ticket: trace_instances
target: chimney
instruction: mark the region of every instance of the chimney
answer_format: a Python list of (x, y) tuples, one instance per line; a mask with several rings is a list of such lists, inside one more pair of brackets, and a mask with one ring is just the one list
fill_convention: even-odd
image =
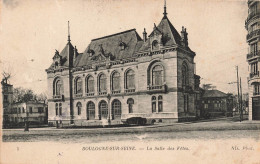
[(147, 36), (146, 29), (144, 27), (143, 37), (143, 41), (146, 42), (147, 40)]

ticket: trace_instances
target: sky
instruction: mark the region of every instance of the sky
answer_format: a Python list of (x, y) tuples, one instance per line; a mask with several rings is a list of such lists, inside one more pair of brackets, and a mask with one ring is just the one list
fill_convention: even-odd
[[(0, 61), (1, 69), (12, 73), (10, 81), (15, 87), (31, 88), (35, 93), (47, 93), (47, 75), (45, 71), (51, 64), (56, 48), (59, 52), (66, 46), (68, 32), (67, 21), (70, 21), (70, 31), (72, 44), (77, 46), (79, 53), (85, 50), (92, 39), (124, 31), (135, 28), (141, 37), (144, 27), (149, 35), (153, 29), (154, 23), (158, 25), (163, 16), (164, 0), (98, 0), (96, 1), (84, 0), (2, 0), (0, 7), (0, 54)], [(167, 0), (167, 16), (179, 33), (182, 26), (187, 27), (189, 46), (196, 54), (195, 60), (196, 66), (196, 74), (201, 75), (201, 84), (212, 84), (225, 93), (236, 93), (237, 89), (235, 84), (227, 84), (236, 81), (236, 71), (235, 66), (239, 66), (239, 74), (242, 80), (242, 87), (244, 93), (248, 91), (247, 78), (249, 76), (246, 55), (248, 52), (248, 46), (246, 42), (246, 37), (245, 20), (247, 17), (247, 4), (246, 0), (210, 0)]]

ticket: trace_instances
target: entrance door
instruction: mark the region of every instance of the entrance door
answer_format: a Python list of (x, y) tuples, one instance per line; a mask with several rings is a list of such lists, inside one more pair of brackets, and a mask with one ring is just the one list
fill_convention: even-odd
[(252, 98), (252, 119), (255, 120), (260, 120), (260, 97), (256, 97), (258, 98)]
[(112, 103), (112, 119), (121, 119), (121, 102), (118, 100), (114, 100)]
[(107, 119), (108, 115), (108, 107), (107, 103), (103, 100), (102, 100), (99, 105), (99, 117), (100, 121), (102, 119)]

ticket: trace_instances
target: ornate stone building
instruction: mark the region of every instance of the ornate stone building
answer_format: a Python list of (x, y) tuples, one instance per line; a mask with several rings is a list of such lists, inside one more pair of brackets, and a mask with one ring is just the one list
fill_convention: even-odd
[(248, 3), (248, 18), (246, 19), (245, 26), (248, 31), (248, 33), (247, 38), (246, 38), (249, 45), (249, 52), (247, 55), (247, 60), (249, 65), (250, 73), (248, 82), (249, 84), (249, 120), (260, 120), (260, 77), (259, 70), (260, 56), (260, 52), (259, 47), (260, 43), (259, 38), (260, 40), (260, 2), (258, 1), (249, 0)]
[(58, 123), (58, 122), (81, 125), (92, 125), (100, 124), (102, 120), (110, 120), (112, 124), (118, 124), (130, 117), (141, 117), (160, 122), (168, 122), (179, 121), (189, 119), (194, 119), (196, 115), (195, 104), (195, 94), (199, 87), (199, 77), (194, 72), (195, 68), (194, 58), (196, 54), (189, 48), (188, 41), (188, 34), (185, 27), (183, 27), (180, 35), (168, 19), (165, 5), (163, 17), (159, 25), (155, 25), (151, 32), (148, 36), (145, 28), (142, 39), (134, 29), (91, 40), (91, 42), (83, 53), (78, 53), (77, 48), (72, 45), (69, 34), (67, 46), (60, 52), (56, 50), (51, 66), (46, 70), (48, 81), (48, 92), (49, 122)]

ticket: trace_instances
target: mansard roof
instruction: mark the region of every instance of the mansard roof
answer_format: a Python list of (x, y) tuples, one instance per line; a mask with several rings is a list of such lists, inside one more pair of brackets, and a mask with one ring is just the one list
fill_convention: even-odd
[[(122, 32), (91, 40), (91, 42), (83, 53), (78, 55), (74, 63), (75, 68), (76, 67), (80, 66), (84, 66), (94, 62), (100, 58), (98, 57), (105, 59), (105, 58), (109, 58), (112, 60), (117, 60), (129, 58), (132, 58), (135, 51), (136, 53), (141, 46), (143, 41), (136, 31), (136, 29), (133, 29)], [(123, 41), (124, 49), (120, 49)], [(91, 57), (90, 52), (92, 52), (92, 56)]]

